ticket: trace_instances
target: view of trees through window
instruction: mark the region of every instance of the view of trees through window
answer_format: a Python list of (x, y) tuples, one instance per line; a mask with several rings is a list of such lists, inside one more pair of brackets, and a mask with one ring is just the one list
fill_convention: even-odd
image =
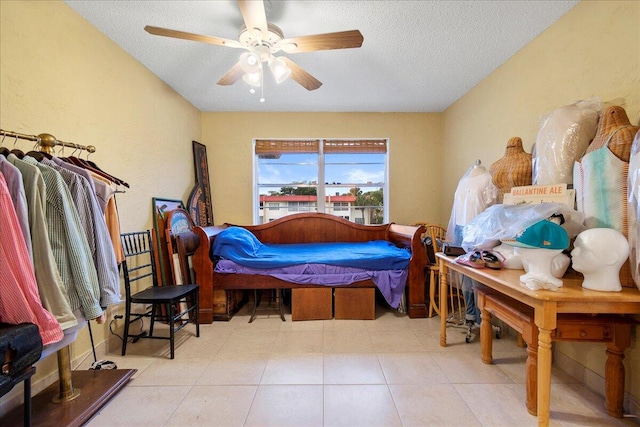
[(312, 140), (308, 141), (274, 140), (257, 140), (255, 146), (254, 217), (257, 224), (268, 222), (286, 215), (302, 212), (323, 212), (339, 216), (354, 222), (364, 224), (379, 224), (387, 222), (387, 140)]

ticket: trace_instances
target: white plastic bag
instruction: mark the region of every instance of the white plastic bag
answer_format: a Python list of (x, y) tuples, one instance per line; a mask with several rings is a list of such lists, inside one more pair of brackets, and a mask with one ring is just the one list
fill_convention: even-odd
[(500, 239), (510, 239), (514, 238), (525, 229), (539, 221), (550, 217), (555, 214), (562, 214), (564, 218), (563, 228), (567, 231), (570, 238), (577, 236), (583, 229), (584, 214), (575, 210), (562, 203), (540, 203), (542, 204), (510, 205), (499, 204), (491, 206), (477, 216), (464, 227), (462, 246), (466, 251), (491, 249), (500, 244)]
[(533, 185), (546, 185), (562, 183), (573, 184), (573, 172), (574, 162), (580, 159), (585, 152), (589, 144), (596, 134), (599, 111), (602, 103), (598, 99), (582, 100), (556, 109), (542, 119), (538, 131), (532, 155), (533, 167)]

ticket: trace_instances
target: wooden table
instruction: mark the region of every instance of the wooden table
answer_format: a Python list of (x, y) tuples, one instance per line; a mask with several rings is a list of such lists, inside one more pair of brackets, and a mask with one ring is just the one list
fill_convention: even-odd
[(525, 273), (521, 270), (507, 270), (476, 269), (455, 263), (453, 258), (438, 252), (437, 256), (440, 266), (440, 308), (441, 324), (440, 345), (446, 347), (446, 332), (448, 309), (446, 302), (448, 297), (448, 288), (447, 277), (450, 270), (459, 272), (501, 293), (517, 300), (533, 308), (535, 323), (538, 328), (537, 382), (538, 392), (537, 398), (538, 424), (542, 426), (549, 426), (552, 352), (552, 334), (557, 326), (557, 318), (559, 313), (591, 313), (640, 314), (640, 292), (635, 288), (625, 288), (620, 292), (601, 292), (581, 288), (582, 279), (578, 276), (563, 279), (563, 286), (556, 291), (545, 290), (533, 291), (520, 284), (519, 276)]

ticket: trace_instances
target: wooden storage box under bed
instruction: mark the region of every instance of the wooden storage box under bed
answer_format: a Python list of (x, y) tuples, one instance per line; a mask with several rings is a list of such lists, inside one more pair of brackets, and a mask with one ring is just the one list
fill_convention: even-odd
[(375, 288), (371, 287), (358, 287), (344, 288), (336, 287), (334, 290), (334, 317), (337, 319), (348, 319), (371, 320), (375, 320)]
[(312, 287), (308, 288), (293, 288), (291, 291), (291, 312), (293, 321), (304, 320), (323, 320), (333, 318), (333, 297), (332, 293), (333, 289), (330, 287)]

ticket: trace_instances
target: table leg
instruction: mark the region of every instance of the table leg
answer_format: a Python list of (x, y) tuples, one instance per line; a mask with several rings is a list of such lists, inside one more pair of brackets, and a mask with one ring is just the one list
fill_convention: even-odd
[(624, 348), (619, 348), (613, 343), (607, 343), (607, 351), (606, 349), (607, 359), (605, 365), (605, 387), (606, 393), (605, 400), (605, 404), (608, 414), (614, 417), (621, 418), (623, 417), (624, 386), (625, 382), (625, 369), (622, 362), (624, 358)]
[(491, 322), (492, 318), (492, 314), (485, 309), (485, 294), (478, 291), (478, 307), (481, 312), (480, 339), (481, 343), (481, 348), (482, 362), (486, 364), (492, 364), (492, 350), (493, 332)]
[(546, 329), (539, 326), (538, 345), (538, 375), (537, 388), (538, 396), (537, 400), (538, 424), (540, 426), (548, 426), (550, 417), (550, 408), (551, 368), (552, 360), (551, 329)]
[(449, 285), (447, 277), (449, 269), (448, 268), (443, 260), (440, 260), (440, 297), (439, 301), (440, 309), (441, 330), (440, 339), (440, 344), (442, 347), (446, 347), (446, 325), (448, 314), (448, 302), (447, 304), (448, 295), (447, 294)]
[(537, 396), (538, 392), (537, 385), (537, 370), (538, 356), (537, 341), (534, 343), (530, 343), (527, 347), (526, 351), (527, 355), (526, 366), (526, 404), (528, 412), (532, 415), (538, 415), (537, 406)]

